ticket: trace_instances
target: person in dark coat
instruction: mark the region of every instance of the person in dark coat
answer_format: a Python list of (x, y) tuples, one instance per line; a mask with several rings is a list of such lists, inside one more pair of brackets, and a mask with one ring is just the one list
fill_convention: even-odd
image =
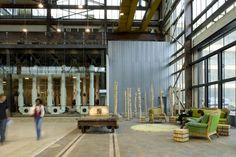
[(6, 125), (7, 123), (7, 112), (6, 114), (7, 107), (7, 103), (6, 96), (2, 94), (0, 94), (0, 140), (1, 144), (3, 144), (5, 140)]

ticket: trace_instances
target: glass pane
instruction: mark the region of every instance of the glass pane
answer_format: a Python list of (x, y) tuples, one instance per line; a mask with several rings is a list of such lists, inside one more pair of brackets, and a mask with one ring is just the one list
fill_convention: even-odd
[(199, 98), (198, 102), (200, 102), (198, 104), (200, 108), (205, 107), (205, 87), (200, 87), (198, 92)]
[(232, 115), (232, 111), (235, 115), (235, 100), (236, 96), (235, 98), (236, 90), (235, 92), (236, 88), (235, 90), (236, 86), (236, 82), (234, 81), (230, 82), (228, 82), (224, 84), (223, 85), (223, 95), (222, 104), (222, 108), (228, 108), (231, 112)]
[(223, 59), (223, 66), (222, 64), (223, 70), (223, 77), (224, 79), (229, 78), (235, 77), (236, 75), (235, 67), (236, 65), (236, 46), (234, 46), (224, 51), (222, 55)]
[(46, 17), (46, 9), (32, 9), (32, 16), (42, 17)]
[(204, 61), (203, 61), (199, 63), (194, 65), (193, 68), (193, 85), (202, 84), (206, 83), (205, 82), (205, 70)]
[(110, 6), (119, 6), (121, 2), (121, 0), (107, 0), (107, 5)]
[(198, 76), (199, 74), (198, 79), (199, 79), (198, 84), (202, 84), (205, 83), (205, 69), (204, 62), (203, 61), (199, 63), (198, 70)]
[(226, 45), (231, 43), (235, 41), (236, 39), (236, 30), (234, 30), (234, 31), (224, 37), (224, 41), (225, 43), (224, 44)]
[(223, 47), (223, 38), (220, 39), (215, 42), (211, 44), (210, 45), (210, 53), (215, 51)]
[(208, 64), (208, 72), (209, 82), (217, 81), (218, 79), (218, 56), (216, 55), (212, 57), (210, 59), (209, 57)]
[(195, 85), (199, 84), (198, 83), (198, 64), (196, 64), (191, 67), (193, 67), (192, 71), (193, 69), (193, 80), (192, 84)]
[(134, 18), (134, 20), (142, 20), (145, 13), (145, 11), (139, 10), (138, 9), (135, 13)]
[(211, 108), (218, 108), (218, 84), (214, 84), (216, 85), (212, 85), (208, 87), (208, 107)]
[(119, 10), (107, 10), (107, 19), (119, 19)]
[(198, 100), (198, 88), (194, 88), (192, 94), (193, 99), (192, 97), (193, 102), (192, 106), (196, 108), (198, 108), (198, 103), (199, 105)]

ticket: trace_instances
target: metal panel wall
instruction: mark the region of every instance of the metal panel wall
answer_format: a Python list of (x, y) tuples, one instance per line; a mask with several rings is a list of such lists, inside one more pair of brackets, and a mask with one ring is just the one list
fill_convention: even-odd
[[(113, 102), (114, 94), (113, 96), (114, 80), (118, 81), (118, 112), (123, 114), (124, 110), (124, 92), (126, 88), (132, 88), (132, 105), (134, 102), (134, 96), (136, 88), (141, 88), (142, 100), (142, 105), (144, 105), (144, 94), (146, 89), (147, 97), (147, 103), (149, 108), (151, 104), (151, 85), (153, 84), (154, 89), (155, 101), (155, 106), (159, 106), (158, 101), (158, 97), (161, 89), (164, 91), (164, 96), (168, 96), (169, 78), (168, 65), (171, 48), (169, 42), (159, 42), (127, 41), (109, 41), (108, 44), (109, 70), (109, 99), (110, 111), (113, 111)], [(169, 107), (166, 108), (169, 110)]]

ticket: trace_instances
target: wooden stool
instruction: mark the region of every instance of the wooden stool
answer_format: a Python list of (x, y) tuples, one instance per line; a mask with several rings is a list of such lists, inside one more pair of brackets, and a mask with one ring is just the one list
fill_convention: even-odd
[(178, 116), (173, 116), (169, 117), (169, 122), (172, 123), (176, 124)]
[(185, 142), (189, 141), (189, 130), (187, 129), (175, 129), (173, 132), (173, 137), (174, 141), (179, 142)]
[(229, 136), (230, 134), (230, 125), (224, 124), (218, 124), (217, 127), (217, 133), (222, 136)]
[(146, 116), (141, 116), (140, 121), (142, 123), (146, 123)]

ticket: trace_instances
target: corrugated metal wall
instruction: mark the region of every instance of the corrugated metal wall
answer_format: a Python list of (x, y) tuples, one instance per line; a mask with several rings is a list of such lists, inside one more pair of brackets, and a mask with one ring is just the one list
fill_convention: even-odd
[(113, 96), (114, 80), (118, 81), (118, 112), (123, 113), (124, 111), (124, 92), (126, 88), (132, 88), (132, 103), (134, 103), (134, 96), (136, 88), (141, 88), (142, 98), (142, 106), (144, 102), (144, 92), (146, 89), (147, 97), (147, 103), (149, 108), (151, 101), (150, 91), (152, 83), (153, 84), (155, 97), (155, 106), (159, 105), (158, 102), (158, 97), (161, 89), (164, 91), (164, 96), (168, 96), (169, 79), (168, 74), (168, 66), (170, 50), (170, 44), (166, 42), (162, 42), (124, 41), (109, 41), (108, 44), (109, 70), (109, 100), (110, 110), (113, 111)]

